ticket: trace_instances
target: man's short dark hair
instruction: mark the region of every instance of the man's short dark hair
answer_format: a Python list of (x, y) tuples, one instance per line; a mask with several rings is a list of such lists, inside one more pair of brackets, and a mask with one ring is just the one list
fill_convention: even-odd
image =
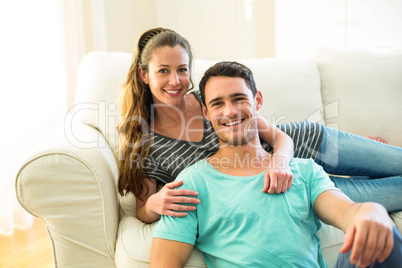
[(199, 87), (203, 103), (205, 104), (205, 87), (208, 80), (212, 77), (224, 76), (225, 77), (236, 77), (243, 78), (255, 97), (257, 91), (252, 71), (246, 66), (240, 63), (233, 61), (223, 61), (218, 63), (217, 63), (208, 69), (204, 74), (200, 82)]

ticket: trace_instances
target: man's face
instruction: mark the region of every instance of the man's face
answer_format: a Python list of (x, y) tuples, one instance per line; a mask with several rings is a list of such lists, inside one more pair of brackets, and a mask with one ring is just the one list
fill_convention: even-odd
[(203, 113), (206, 119), (210, 121), (222, 145), (226, 144), (234, 146), (242, 146), (255, 137), (257, 128), (256, 112), (262, 104), (262, 97), (261, 92), (257, 91), (255, 98), (243, 78), (218, 76), (219, 77), (211, 77), (207, 82), (205, 88), (205, 103), (203, 106)]

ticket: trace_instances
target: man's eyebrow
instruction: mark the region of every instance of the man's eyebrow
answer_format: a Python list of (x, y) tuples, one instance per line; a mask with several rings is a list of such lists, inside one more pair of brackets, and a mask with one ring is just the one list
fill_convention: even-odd
[(247, 94), (243, 93), (235, 93), (229, 96), (232, 98), (236, 98), (234, 97), (242, 96), (247, 97)]
[[(233, 98), (241, 96), (246, 97), (247, 97), (247, 94), (241, 93), (234, 93), (230, 95), (230, 98)], [(207, 104), (210, 104), (214, 102), (219, 101), (223, 99), (223, 97), (217, 97), (215, 98), (208, 102), (210, 103)]]
[(207, 104), (210, 104), (214, 102), (219, 101), (223, 99), (223, 97), (217, 97), (215, 98), (208, 102), (210, 103)]

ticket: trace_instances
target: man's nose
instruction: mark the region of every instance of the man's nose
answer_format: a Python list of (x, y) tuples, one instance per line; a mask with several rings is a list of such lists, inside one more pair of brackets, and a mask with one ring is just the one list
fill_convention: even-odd
[(237, 110), (238, 110), (236, 105), (230, 102), (229, 102), (225, 105), (224, 110), (224, 116), (229, 117), (233, 116), (233, 115), (237, 114)]

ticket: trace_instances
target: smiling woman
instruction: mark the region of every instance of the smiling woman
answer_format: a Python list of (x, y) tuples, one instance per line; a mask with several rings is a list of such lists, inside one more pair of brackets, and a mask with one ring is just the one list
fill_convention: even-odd
[[(62, 35), (62, 26), (58, 1), (48, 0), (31, 1), (27, 0), (19, 0), (15, 1), (0, 1), (0, 24), (2, 36), (1, 61), (1, 68), (3, 75), (0, 80), (1, 96), (1, 115), (3, 128), (1, 134), (2, 146), (0, 178), (0, 197), (11, 196), (14, 177), (22, 159), (56, 123), (63, 118), (67, 108), (65, 96), (65, 76), (64, 51)], [(1, 223), (0, 232), (9, 233), (13, 232), (13, 224), (23, 224), (32, 222), (32, 218), (28, 216), (18, 208), (14, 209), (11, 201), (4, 203), (10, 206), (0, 206)]]

